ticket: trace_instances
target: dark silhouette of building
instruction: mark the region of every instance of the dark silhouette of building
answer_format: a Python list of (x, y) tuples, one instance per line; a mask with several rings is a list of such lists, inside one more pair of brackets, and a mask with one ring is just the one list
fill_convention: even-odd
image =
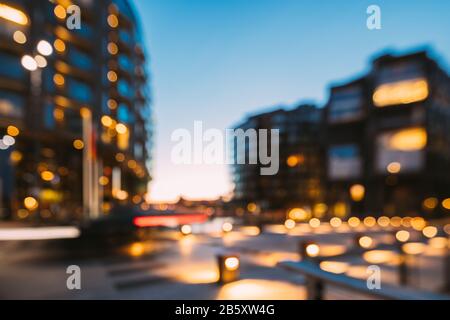
[(152, 130), (148, 84), (148, 74), (145, 68), (146, 57), (138, 17), (127, 0), (61, 1), (36, 0), (30, 1), (1, 1), (3, 11), (0, 24), (0, 217), (38, 221), (77, 221), (96, 218), (107, 212), (115, 201), (140, 203), (144, 197), (150, 176), (147, 168), (150, 162), (151, 134)]
[(235, 188), (234, 193), (234, 203), (239, 207), (241, 212), (260, 213), (268, 214), (275, 219), (284, 218), (289, 209), (301, 207), (312, 208), (315, 204), (324, 202), (324, 196), (323, 182), (325, 173), (322, 154), (323, 150), (320, 143), (322, 110), (312, 105), (302, 105), (292, 110), (279, 109), (275, 111), (249, 117), (245, 122), (237, 126), (236, 129), (253, 129), (257, 130), (264, 129), (279, 129), (279, 174), (265, 176), (260, 174), (261, 164), (253, 165), (248, 164), (243, 165), (235, 164), (232, 169)]

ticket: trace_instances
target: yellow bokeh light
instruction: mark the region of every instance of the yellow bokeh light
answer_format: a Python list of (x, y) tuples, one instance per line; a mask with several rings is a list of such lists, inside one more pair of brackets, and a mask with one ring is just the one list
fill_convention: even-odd
[(289, 218), (293, 220), (306, 220), (310, 218), (310, 213), (306, 210), (302, 208), (293, 208), (295, 209), (291, 209), (288, 214)]
[(422, 243), (414, 242), (410, 243), (407, 243), (402, 246), (402, 250), (407, 254), (412, 255), (418, 255), (423, 253), (426, 249), (426, 244)]
[(7, 127), (7, 134), (10, 136), (15, 137), (19, 135), (20, 134), (20, 130), (16, 127), (11, 125)]
[(143, 255), (145, 251), (145, 249), (144, 244), (136, 242), (138, 243), (133, 243), (130, 247), (129, 251), (130, 255), (134, 257), (138, 257)]
[(112, 126), (114, 122), (113, 122), (112, 118), (106, 115), (104, 115), (103, 117), (102, 115), (101, 121), (102, 125), (106, 127), (110, 127)]
[(58, 73), (56, 73), (53, 78), (54, 83), (58, 86), (64, 86), (65, 82), (65, 80), (64, 76)]
[(412, 151), (421, 150), (426, 146), (427, 142), (427, 134), (425, 128), (411, 128), (405, 129), (400, 131), (396, 133), (390, 138), (389, 143), (389, 147), (394, 150), (398, 150), (408, 152)]
[(442, 201), (442, 207), (448, 210), (450, 210), (450, 198), (448, 198)]
[(370, 228), (375, 226), (377, 223), (376, 219), (373, 217), (369, 216), (369, 217), (364, 218), (363, 222), (365, 226)]
[(73, 146), (74, 148), (78, 150), (82, 150), (84, 147), (84, 142), (82, 140), (78, 139), (76, 139), (75, 141), (74, 139)]
[(20, 10), (17, 9), (5, 4), (0, 4), (0, 18), (2, 18), (20, 25), (27, 25), (29, 21), (29, 20), (26, 14)]
[(49, 182), (53, 180), (55, 176), (54, 175), (51, 171), (43, 171), (41, 174), (42, 181), (43, 180)]
[(304, 157), (301, 155), (292, 155), (287, 158), (287, 165), (292, 168), (302, 164), (303, 162), (304, 164)]
[(118, 104), (117, 103), (114, 99), (109, 99), (107, 103), (109, 109), (113, 110), (117, 109)]
[(411, 224), (414, 229), (418, 231), (422, 231), (426, 226), (426, 220), (421, 217), (416, 217), (412, 219)]
[(390, 224), (390, 220), (389, 218), (385, 216), (382, 216), (377, 219), (377, 224), (381, 227), (385, 228), (389, 226)]
[(105, 186), (109, 184), (109, 180), (110, 181), (108, 177), (104, 176), (101, 176), (99, 179), (99, 183), (101, 186)]
[(117, 153), (115, 157), (116, 161), (121, 162), (125, 161), (125, 155), (122, 153)]
[(402, 165), (398, 162), (391, 162), (387, 167), (387, 171), (392, 174), (398, 174), (401, 170)]
[(295, 228), (296, 224), (297, 223), (293, 220), (291, 219), (287, 219), (289, 220), (286, 220), (284, 226), (285, 224), (286, 229), (290, 230)]
[(367, 236), (364, 236), (360, 238), (358, 242), (361, 247), (366, 249), (372, 247), (373, 243), (373, 239), (371, 237)]
[(128, 129), (125, 125), (121, 123), (120, 123), (116, 125), (116, 130), (118, 134), (126, 134), (128, 131)]
[(22, 31), (18, 30), (14, 32), (13, 37), (14, 41), (17, 43), (21, 44), (25, 44), (27, 42), (27, 38), (25, 34)]
[(363, 259), (369, 263), (374, 264), (381, 264), (393, 261), (396, 255), (393, 251), (383, 250), (373, 250), (363, 253)]
[(61, 108), (56, 108), (55, 110), (54, 108), (53, 114), (54, 118), (58, 121), (60, 121), (64, 120), (65, 114), (64, 115), (64, 110), (60, 109)]
[(330, 220), (330, 225), (334, 228), (339, 228), (342, 224), (342, 220), (340, 218), (336, 217), (335, 217)]
[(257, 206), (255, 203), (249, 203), (247, 207), (247, 210), (251, 213), (252, 213), (256, 212), (258, 207)]
[(54, 47), (56, 51), (61, 53), (66, 51), (66, 46), (63, 40), (59, 39), (56, 39), (54, 42)]
[(36, 210), (38, 207), (38, 201), (33, 197), (28, 197), (24, 199), (24, 205), (26, 209), (31, 210)]
[(422, 231), (423, 235), (428, 238), (431, 238), (435, 237), (438, 233), (438, 229), (434, 226), (426, 226)]
[(450, 243), (449, 239), (446, 237), (437, 237), (429, 239), (429, 244), (432, 248), (437, 249), (445, 249), (449, 247)]
[(360, 219), (356, 217), (350, 217), (348, 221), (348, 225), (353, 228), (354, 228), (358, 227), (361, 223)]
[(391, 218), (390, 221), (391, 226), (397, 228), (401, 226), (402, 218), (398, 216), (395, 216)]
[(107, 19), (108, 25), (113, 28), (117, 28), (119, 24), (119, 22), (118, 17), (114, 14), (110, 14)]
[(310, 227), (315, 228), (319, 228), (321, 224), (321, 221), (319, 219), (315, 218), (314, 218), (310, 220), (309, 223)]
[(57, 18), (61, 19), (61, 20), (66, 18), (67, 14), (66, 9), (61, 5), (56, 5), (54, 9), (54, 13)]
[(108, 52), (112, 55), (116, 55), (118, 52), (118, 48), (117, 44), (116, 44), (112, 42), (110, 42), (109, 44), (108, 42), (107, 48)]
[(116, 82), (118, 79), (117, 73), (116, 72), (111, 70), (107, 73), (107, 77), (110, 82)]
[(378, 87), (375, 91), (373, 97), (373, 101), (376, 107), (384, 107), (394, 105), (404, 104), (408, 104), (425, 100), (429, 94), (429, 89), (427, 81), (423, 79), (414, 79), (410, 80), (401, 81), (393, 83), (385, 84)]
[(353, 185), (350, 189), (350, 194), (353, 201), (359, 202), (363, 200), (365, 195), (365, 188), (363, 185), (357, 184), (355, 185)]
[(410, 238), (410, 232), (409, 232), (405, 230), (401, 230), (397, 232), (395, 236), (398, 241), (401, 242), (407, 242)]
[(17, 164), (18, 163), (23, 159), (23, 154), (20, 152), (16, 150), (15, 150), (11, 152), (10, 156), (10, 160), (13, 164)]

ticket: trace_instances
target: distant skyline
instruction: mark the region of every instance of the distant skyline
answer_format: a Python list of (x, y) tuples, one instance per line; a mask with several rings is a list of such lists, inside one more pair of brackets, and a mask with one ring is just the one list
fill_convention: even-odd
[[(314, 102), (322, 106), (328, 97), (328, 85), (354, 78), (366, 71), (373, 56), (389, 48), (403, 53), (425, 46), (430, 47), (447, 70), (450, 62), (449, 19), (450, 3), (439, 0), (394, 1), (278, 0), (134, 0), (142, 24), (150, 56), (149, 69), (152, 75), (153, 108), (156, 122), (155, 161), (152, 174), (154, 179), (149, 190), (154, 201), (175, 201), (180, 195), (192, 199), (212, 199), (229, 192), (232, 188), (227, 165), (176, 165), (171, 163), (170, 155), (173, 144), (170, 140), (171, 133), (178, 128), (193, 130), (195, 120), (203, 121), (206, 128), (226, 129), (239, 122), (249, 114), (278, 107), (292, 107), (303, 101)], [(371, 31), (366, 28), (366, 8), (372, 4), (380, 5), (382, 15), (382, 29)]]

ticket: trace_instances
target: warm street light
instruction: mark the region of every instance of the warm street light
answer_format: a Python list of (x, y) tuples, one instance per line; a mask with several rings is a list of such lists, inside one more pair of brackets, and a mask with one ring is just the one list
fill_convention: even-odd
[(401, 230), (397, 232), (395, 236), (398, 241), (401, 242), (407, 242), (410, 238), (410, 233), (408, 231), (404, 230)]
[(225, 222), (222, 226), (222, 231), (225, 233), (231, 232), (233, 229), (233, 225), (229, 222)]
[(192, 234), (192, 227), (189, 225), (183, 225), (180, 230), (182, 234), (186, 236)]
[(28, 55), (26, 55), (22, 57), (21, 62), (22, 66), (26, 69), (30, 71), (35, 71), (38, 67), (36, 60), (32, 57)]
[(0, 18), (2, 18), (14, 23), (21, 25), (27, 25), (29, 20), (26, 14), (19, 10), (5, 4), (0, 4)]
[(44, 56), (50, 56), (53, 52), (53, 48), (51, 44), (49, 42), (45, 40), (42, 40), (38, 43), (37, 48), (38, 52)]
[(36, 62), (38, 67), (41, 68), (45, 68), (47, 65), (47, 61), (44, 57), (40, 55), (36, 55), (34, 58), (34, 59)]
[(237, 280), (239, 276), (240, 262), (238, 255), (220, 255), (218, 257), (219, 281), (221, 283), (226, 283), (231, 282)]

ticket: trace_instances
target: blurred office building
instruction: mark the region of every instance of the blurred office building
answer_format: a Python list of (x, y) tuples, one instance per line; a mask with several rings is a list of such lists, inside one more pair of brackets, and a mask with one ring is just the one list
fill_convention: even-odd
[(383, 214), (390, 216), (398, 215), (402, 216), (424, 214), (429, 218), (438, 217), (450, 208), (447, 200), (450, 196), (450, 95), (450, 78), (425, 51), (404, 55), (383, 55), (374, 60), (370, 71), (366, 76), (346, 84), (332, 87), (329, 101), (326, 107), (327, 157), (327, 177), (328, 201), (344, 213), (360, 213)]
[[(275, 111), (252, 116), (235, 128), (244, 130), (251, 129), (279, 129), (279, 172), (275, 175), (261, 175), (260, 170), (265, 165), (257, 164), (233, 165), (233, 182), (235, 186), (233, 203), (239, 207), (238, 212), (248, 212), (256, 215), (262, 214), (269, 220), (277, 220), (285, 217), (286, 210), (300, 206), (312, 210), (314, 205), (322, 203), (325, 198), (325, 194), (323, 182), (325, 177), (325, 166), (323, 162), (323, 149), (321, 143), (321, 128), (322, 110), (313, 105), (301, 105), (291, 110), (279, 109)], [(249, 148), (255, 147), (247, 143), (245, 149), (234, 147), (234, 155), (237, 156), (237, 152), (248, 152)]]
[(276, 209), (288, 216), (293, 212), (304, 218), (312, 217), (337, 216), (343, 218), (353, 215), (386, 215), (391, 216), (424, 215), (430, 218), (439, 218), (450, 211), (450, 77), (426, 51), (403, 55), (382, 55), (374, 60), (371, 69), (365, 76), (331, 87), (329, 99), (323, 109), (305, 105), (291, 111), (279, 110), (250, 117), (239, 128), (277, 128), (281, 130), (280, 149), (280, 173), (275, 176), (260, 176), (257, 166), (233, 165), (233, 174), (235, 186), (234, 203), (238, 206), (238, 210), (250, 213)]
[(0, 217), (4, 219), (57, 222), (79, 221), (96, 218), (106, 213), (115, 201), (140, 203), (145, 195), (150, 178), (149, 171), (152, 129), (148, 83), (148, 74), (145, 68), (146, 57), (137, 15), (127, 0), (82, 0), (78, 1), (18, 0), (0, 1)]

